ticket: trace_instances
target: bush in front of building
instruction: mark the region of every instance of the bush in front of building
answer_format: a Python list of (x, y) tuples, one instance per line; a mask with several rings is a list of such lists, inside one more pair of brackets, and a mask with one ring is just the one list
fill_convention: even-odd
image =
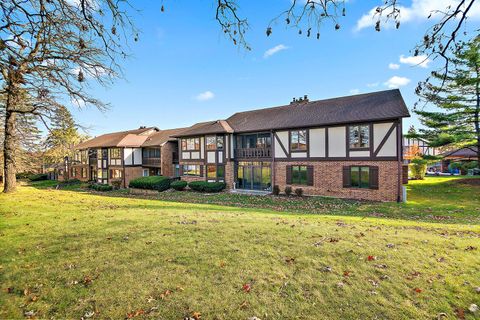
[(117, 190), (121, 188), (122, 182), (121, 180), (114, 180), (109, 183), (113, 186), (113, 188)]
[(226, 184), (223, 182), (217, 182), (197, 181), (193, 181), (188, 184), (189, 188), (195, 191), (202, 192), (219, 192), (226, 188)]
[(21, 172), (16, 174), (16, 179), (18, 180), (25, 179), (29, 179), (34, 175), (35, 175), (34, 173), (30, 172)]
[(302, 197), (303, 195), (303, 189), (301, 188), (297, 188), (295, 189), (295, 193), (298, 197)]
[(278, 196), (280, 193), (280, 187), (278, 185), (274, 185), (273, 188), (272, 193), (273, 195)]
[(163, 176), (148, 176), (146, 177), (141, 177), (134, 179), (130, 181), (129, 186), (131, 188), (145, 189), (152, 190), (156, 190), (160, 192), (169, 189), (171, 184), (171, 179), (167, 177)]
[(178, 180), (179, 181), (174, 181), (170, 183), (171, 188), (172, 188), (178, 191), (182, 191), (186, 188), (188, 183), (186, 181)]
[(105, 184), (94, 183), (89, 186), (90, 188), (96, 191), (103, 191), (101, 192), (108, 191), (112, 191), (113, 189), (113, 187), (111, 185)]
[(427, 168), (427, 162), (429, 161), (422, 159), (413, 159), (409, 165), (410, 172), (412, 180), (423, 180), (425, 177), (426, 172)]
[(36, 181), (41, 181), (46, 180), (48, 179), (48, 175), (46, 174), (36, 174), (31, 176), (30, 175), (29, 180), (33, 182)]
[(292, 194), (292, 187), (290, 186), (286, 186), (285, 189), (285, 193), (288, 197), (289, 196)]

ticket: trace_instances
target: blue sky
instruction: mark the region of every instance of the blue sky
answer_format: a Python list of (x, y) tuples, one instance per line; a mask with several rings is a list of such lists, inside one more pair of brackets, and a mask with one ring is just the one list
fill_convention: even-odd
[[(400, 2), (405, 7), (404, 20), (400, 29), (386, 28), (378, 33), (370, 26), (358, 30), (359, 23), (363, 26), (371, 20), (363, 17), (382, 0), (351, 0), (347, 2), (347, 16), (340, 20), (341, 30), (335, 31), (332, 23), (325, 23), (321, 28), (321, 40), (299, 36), (294, 29), (288, 29), (282, 21), (273, 26), (273, 34), (266, 38), (265, 31), (270, 20), (291, 4), (290, 0), (239, 1), (240, 7), (239, 14), (249, 18), (250, 28), (246, 36), (253, 51), (241, 50), (225, 38), (214, 18), (215, 10), (214, 1), (164, 0), (165, 12), (160, 13), (161, 1), (138, 1), (133, 3), (141, 13), (135, 15), (136, 26), (141, 30), (140, 41), (131, 44), (132, 57), (122, 62), (125, 78), (117, 81), (109, 88), (93, 87), (92, 91), (95, 96), (111, 104), (111, 109), (103, 113), (92, 108), (73, 111), (80, 124), (89, 128), (89, 134), (93, 136), (109, 132), (136, 128), (141, 125), (156, 126), (162, 129), (187, 126), (200, 121), (222, 119), (238, 111), (288, 104), (292, 98), (307, 94), (311, 100), (382, 90), (398, 85), (408, 106), (412, 107), (417, 98), (413, 93), (417, 82), (426, 78), (434, 66), (435, 62), (415, 66), (410, 51), (422, 37), (427, 27), (431, 25), (425, 18), (430, 7), (446, 1), (439, 0), (409, 0)], [(405, 121), (404, 128), (419, 122), (413, 117)]]

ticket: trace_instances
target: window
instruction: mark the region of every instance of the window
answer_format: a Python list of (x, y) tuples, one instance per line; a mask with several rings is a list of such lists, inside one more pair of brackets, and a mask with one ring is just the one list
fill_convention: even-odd
[(306, 151), (307, 149), (307, 144), (306, 140), (307, 131), (305, 130), (298, 130), (296, 131), (291, 131), (290, 138), (290, 147), (291, 151)]
[(201, 166), (199, 165), (183, 165), (183, 175), (188, 176), (201, 176)]
[(87, 169), (86, 168), (82, 168), (81, 170), (82, 178), (87, 178)]
[(291, 171), (292, 169), (291, 175), (292, 179), (291, 184), (298, 185), (308, 185), (307, 174), (307, 166), (292, 166)]
[(71, 173), (72, 177), (76, 177), (77, 171), (76, 173), (76, 168), (72, 168), (71, 171)]
[(113, 179), (121, 179), (122, 177), (122, 170), (118, 169), (111, 169), (110, 172), (110, 178)]
[(158, 148), (146, 148), (148, 149), (143, 149), (143, 158), (160, 158), (160, 149)]
[(195, 150), (200, 150), (200, 138), (196, 137), (198, 138), (188, 138), (182, 139), (182, 150), (190, 151)]
[(98, 169), (97, 173), (97, 177), (100, 179), (108, 179), (108, 171), (104, 169)]
[(116, 159), (120, 159), (121, 157), (121, 149), (119, 148), (112, 148), (110, 149), (109, 150), (110, 154), (110, 158)]
[(207, 150), (223, 150), (224, 141), (224, 137), (222, 136), (207, 136), (206, 139), (206, 146)]
[(271, 146), (271, 137), (270, 133), (258, 133), (260, 134), (255, 134), (241, 135), (237, 136), (237, 148), (270, 148)]
[(216, 150), (216, 137), (214, 136), (207, 136), (206, 139), (206, 146), (207, 150)]
[(369, 167), (361, 166), (363, 167), (357, 166), (354, 166), (350, 167), (350, 186), (356, 188), (370, 188), (370, 169)]
[(350, 126), (349, 129), (349, 142), (350, 148), (369, 148), (370, 126), (368, 125), (358, 125), (354, 126)]
[(207, 178), (210, 179), (216, 179), (217, 177), (217, 169), (215, 165), (211, 165), (207, 166)]
[(145, 177), (149, 176), (149, 170), (147, 169), (143, 169), (143, 171), (142, 176)]

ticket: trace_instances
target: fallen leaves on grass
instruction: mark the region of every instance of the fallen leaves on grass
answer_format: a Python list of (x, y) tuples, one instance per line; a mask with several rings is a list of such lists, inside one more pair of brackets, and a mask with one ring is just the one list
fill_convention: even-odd
[(242, 290), (247, 293), (249, 293), (251, 290), (251, 284), (249, 283), (247, 283), (242, 286)]
[(417, 293), (421, 293), (423, 290), (420, 288), (416, 288), (413, 290)]
[(468, 246), (465, 250), (466, 251), (470, 251), (477, 250), (477, 247), (472, 246)]
[(127, 319), (131, 319), (140, 315), (144, 315), (145, 313), (146, 312), (142, 309), (139, 309), (135, 311), (130, 313), (127, 313), (126, 317)]
[(374, 261), (378, 258), (376, 256), (370, 255), (367, 257), (367, 261)]
[(289, 264), (293, 264), (295, 262), (295, 258), (293, 257), (286, 257), (285, 260), (286, 263)]
[(464, 309), (460, 308), (456, 308), (455, 311), (456, 314), (458, 319), (463, 319), (461, 320), (465, 319), (465, 313)]

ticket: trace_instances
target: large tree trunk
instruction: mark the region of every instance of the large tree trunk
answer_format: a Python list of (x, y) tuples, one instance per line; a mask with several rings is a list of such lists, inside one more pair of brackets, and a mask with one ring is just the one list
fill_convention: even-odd
[(17, 100), (15, 97), (17, 93), (10, 91), (11, 92), (6, 91), (8, 92), (6, 107), (6, 112), (4, 136), (4, 193), (14, 192), (16, 189), (16, 174), (15, 157), (16, 141), (15, 137), (16, 119), (16, 114), (13, 110), (15, 104)]

